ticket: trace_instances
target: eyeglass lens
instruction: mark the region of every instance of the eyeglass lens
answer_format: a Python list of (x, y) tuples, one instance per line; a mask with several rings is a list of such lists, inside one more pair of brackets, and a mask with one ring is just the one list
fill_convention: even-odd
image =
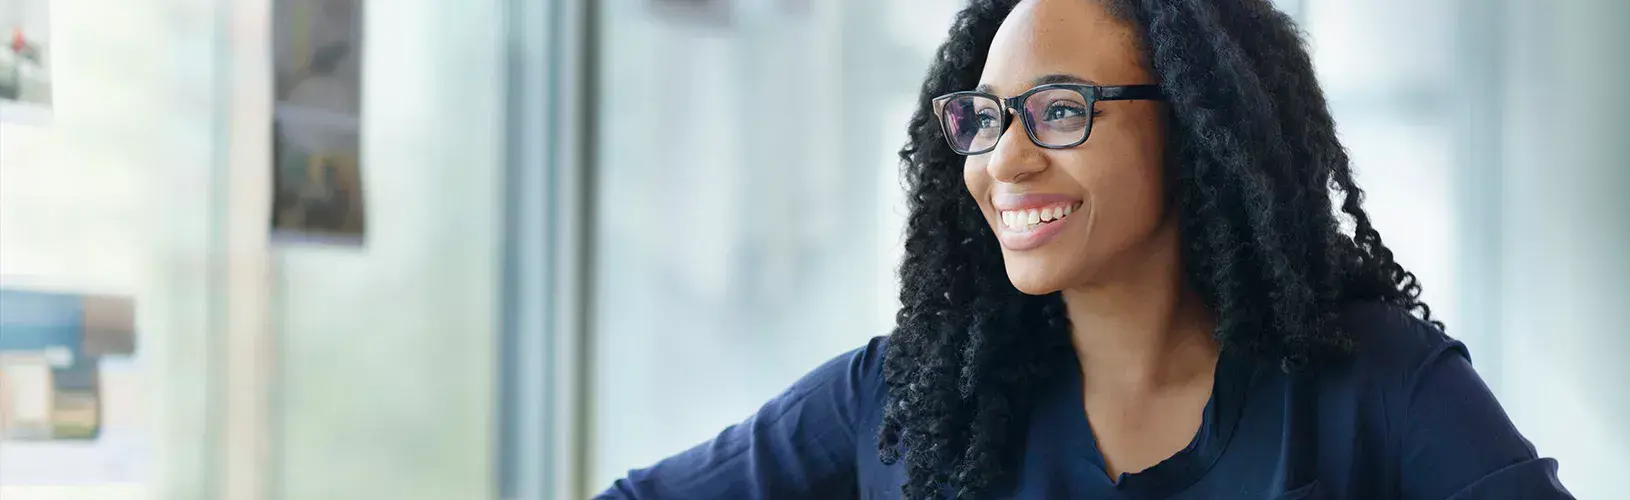
[[(1082, 93), (1072, 89), (1047, 89), (1030, 95), (1023, 103), (1022, 118), (1034, 141), (1045, 147), (1068, 147), (1083, 142), (1090, 129), (1092, 112), (1090, 102)], [(988, 96), (967, 94), (951, 97), (944, 102), (941, 109), (943, 128), (954, 150), (964, 154), (975, 154), (985, 152), (993, 148), (1005, 129), (999, 101)]]

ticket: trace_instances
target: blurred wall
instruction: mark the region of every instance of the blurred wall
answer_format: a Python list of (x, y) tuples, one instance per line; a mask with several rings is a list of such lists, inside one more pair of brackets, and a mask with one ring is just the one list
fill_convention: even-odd
[(952, 1), (717, 2), (733, 9), (684, 13), (685, 8), (652, 9), (659, 2), (616, 0), (598, 3), (600, 31), (592, 48), (600, 61), (594, 106), (595, 152), (590, 321), (592, 356), (587, 494), (597, 491), (622, 474), (710, 438), (727, 424), (740, 421), (811, 368), (890, 330), (897, 307), (895, 278), (904, 213), (895, 152), (905, 142), (904, 129), (931, 52), (950, 20)]
[(290, 244), (274, 247), (268, 311), (279, 353), (272, 391), (269, 478), (273, 499), (368, 498), (417, 499), (492, 498), (496, 331), (498, 327), (503, 119), (503, 2), (478, 3), (413, 0), (367, 4), (365, 15), (362, 164), (368, 223), (365, 245), (358, 247)]
[(1545, 453), (1561, 460), (1561, 479), (1580, 498), (1620, 498), (1630, 488), (1630, 359), (1630, 196), (1630, 93), (1630, 60), (1622, 52), (1630, 43), (1630, 4), (1619, 0), (1509, 0), (1505, 3), (1504, 80), (1500, 104), (1505, 112), (1502, 142), (1486, 146), (1502, 149), (1506, 159), (1501, 176), (1499, 203), (1500, 311), (1485, 311), (1501, 319), (1503, 403), (1522, 431)]
[[(499, 223), (502, 199), (504, 3), (472, 5), (427, 0), (368, 7), (364, 186), (372, 218), (364, 247), (269, 243), (266, 235), (270, 143), (268, 1), (150, 0), (105, 5), (67, 0), (53, 2), (51, 48), (55, 65), (55, 109), (24, 124), (0, 123), (0, 283), (132, 293), (136, 295), (141, 406), (152, 412), (134, 432), (152, 441), (136, 453), (138, 484), (0, 487), (0, 498), (221, 498), (480, 498), (492, 496)], [(65, 474), (100, 464), (78, 461), (56, 467)]]
[[(131, 369), (143, 414), (128, 435), (133, 441), (128, 461), (135, 464), (134, 482), (57, 488), (3, 486), (0, 498), (56, 493), (79, 498), (199, 498), (211, 480), (216, 428), (209, 418), (213, 368), (208, 337), (213, 311), (212, 251), (219, 207), (211, 189), (215, 177), (216, 134), (221, 125), (215, 106), (215, 9), (204, 0), (101, 2), (85, 0), (58, 0), (51, 3), (49, 50), (52, 55), (53, 109), (21, 123), (0, 123), (0, 283), (49, 288), (130, 293), (136, 298), (137, 358)], [(86, 457), (103, 457), (94, 450), (84, 450)], [(75, 461), (85, 468), (100, 464)]]

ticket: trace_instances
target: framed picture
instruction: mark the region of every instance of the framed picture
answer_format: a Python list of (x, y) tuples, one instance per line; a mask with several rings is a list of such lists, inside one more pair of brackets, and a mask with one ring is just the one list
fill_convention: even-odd
[(138, 484), (149, 441), (145, 430), (141, 370), (136, 347), (134, 302), (129, 296), (7, 286), (0, 287), (0, 456), (29, 456), (32, 460), (0, 460), (0, 486), (38, 484)]
[(361, 135), (362, 0), (272, 0), (274, 85), (273, 144), (274, 194), (271, 227), (275, 239), (352, 244), (362, 244), (367, 223), (360, 142)]
[(49, 0), (0, 0), (0, 122), (35, 122), (48, 119), (53, 97), (51, 62)]

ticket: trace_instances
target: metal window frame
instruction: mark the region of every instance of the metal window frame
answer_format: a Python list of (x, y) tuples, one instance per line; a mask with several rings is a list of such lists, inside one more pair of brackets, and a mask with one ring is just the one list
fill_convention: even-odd
[(1472, 333), (1480, 342), (1476, 355), (1480, 375), (1495, 394), (1502, 394), (1504, 387), (1503, 377), (1504, 337), (1502, 318), (1496, 312), (1503, 310), (1503, 228), (1505, 223), (1501, 207), (1506, 174), (1506, 159), (1503, 150), (1488, 145), (1502, 143), (1508, 118), (1504, 104), (1505, 86), (1505, 60), (1508, 47), (1505, 27), (1507, 8), (1503, 3), (1478, 0), (1454, 0), (1459, 18), (1455, 34), (1456, 65), (1453, 84), (1459, 99), (1452, 125), (1454, 133), (1454, 156), (1452, 168), (1454, 237), (1462, 248), (1454, 256), (1458, 311), (1481, 311), (1485, 314), (1461, 314), (1456, 325), (1449, 325), (1451, 335), (1457, 330)]
[(592, 128), (584, 103), (592, 101), (593, 7), (592, 0), (508, 0), (506, 22), (506, 152), (502, 322), (498, 342), (498, 399), (495, 453), (498, 498), (521, 500), (586, 497), (584, 475), (587, 452), (589, 358), (588, 325), (591, 222), (587, 208), (591, 200)]

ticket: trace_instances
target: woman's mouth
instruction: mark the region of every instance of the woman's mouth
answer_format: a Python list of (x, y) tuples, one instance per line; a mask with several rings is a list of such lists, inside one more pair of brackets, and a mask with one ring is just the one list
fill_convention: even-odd
[(1021, 210), (1005, 210), (1000, 212), (1003, 226), (1010, 231), (1029, 231), (1039, 226), (1062, 220), (1079, 208), (1081, 202), (1066, 202), (1046, 206)]
[(1000, 211), (1000, 229), (997, 233), (999, 241), (1004, 248), (1014, 251), (1030, 250), (1042, 246), (1049, 242), (1061, 232), (1070, 216), (1081, 209), (1082, 201), (1064, 201), (1036, 207)]

